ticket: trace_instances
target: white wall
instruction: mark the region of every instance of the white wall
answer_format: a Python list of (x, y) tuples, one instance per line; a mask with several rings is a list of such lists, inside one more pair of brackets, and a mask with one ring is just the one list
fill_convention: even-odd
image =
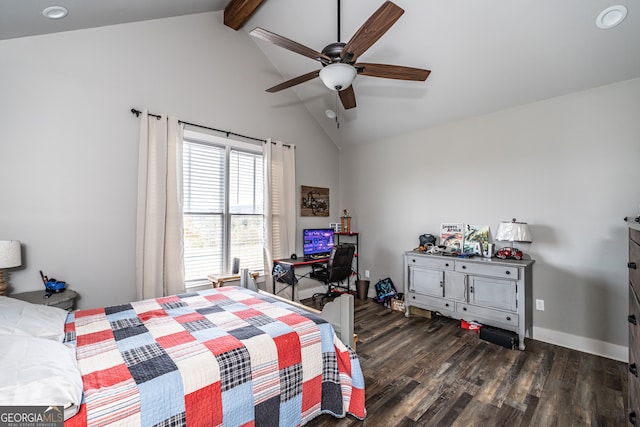
[(135, 296), (135, 235), (138, 119), (128, 111), (133, 107), (172, 115), (184, 120), (262, 138), (270, 137), (297, 145), (297, 182), (331, 188), (337, 199), (338, 183), (338, 151), (292, 93), (268, 94), (263, 90), (281, 79), (247, 34), (223, 27), (221, 13), (209, 13), (34, 37), (0, 41), (0, 129), (0, 239), (16, 239), (23, 243), (23, 268), (12, 270), (10, 278), (14, 293), (42, 288), (38, 270), (64, 281), (81, 295), (80, 309), (131, 301)]
[(355, 229), (361, 232), (362, 243), (360, 270), (371, 269), (372, 284), (379, 278), (390, 276), (400, 287), (403, 282), (401, 254), (418, 246), (418, 235), (425, 233), (437, 234), (441, 222), (488, 224), (494, 233), (499, 222), (514, 217), (531, 225), (534, 243), (518, 245), (535, 260), (533, 272), (533, 296), (545, 300), (545, 311), (534, 311), (534, 330), (547, 341), (574, 339), (582, 349), (595, 352), (587, 342), (602, 343), (616, 359), (627, 344), (627, 236), (623, 217), (639, 214), (640, 183), (640, 79), (629, 81), (443, 125), (413, 133), (347, 148), (341, 154), (341, 204), (353, 211)]

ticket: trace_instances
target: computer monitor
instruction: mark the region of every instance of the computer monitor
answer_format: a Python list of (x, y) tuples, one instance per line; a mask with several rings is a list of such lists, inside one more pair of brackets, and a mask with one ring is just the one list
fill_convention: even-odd
[(329, 228), (324, 229), (303, 229), (303, 252), (305, 258), (329, 256), (334, 244), (334, 230)]

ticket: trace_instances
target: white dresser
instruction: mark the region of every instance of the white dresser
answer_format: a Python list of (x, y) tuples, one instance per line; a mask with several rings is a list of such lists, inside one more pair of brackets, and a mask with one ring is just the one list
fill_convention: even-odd
[(532, 329), (532, 268), (533, 260), (513, 260), (487, 259), (479, 257), (469, 258), (458, 258), (439, 255), (430, 255), (414, 251), (404, 253), (404, 281), (406, 316), (410, 314), (410, 306), (414, 306), (454, 318), (477, 322), (512, 331), (518, 334), (520, 351), (525, 349), (524, 337), (531, 337)]

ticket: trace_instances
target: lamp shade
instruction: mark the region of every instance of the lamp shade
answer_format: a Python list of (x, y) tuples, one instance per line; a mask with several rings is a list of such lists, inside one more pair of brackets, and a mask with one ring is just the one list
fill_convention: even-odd
[(343, 90), (349, 87), (357, 75), (356, 69), (351, 65), (343, 63), (333, 63), (326, 66), (320, 71), (319, 76), (323, 83), (331, 90)]
[(21, 250), (20, 241), (14, 240), (8, 241), (0, 241), (0, 268), (8, 268), (17, 267), (21, 265)]
[(527, 223), (516, 222), (514, 218), (511, 222), (501, 222), (498, 226), (495, 239), (499, 241), (524, 242), (532, 242), (532, 237)]

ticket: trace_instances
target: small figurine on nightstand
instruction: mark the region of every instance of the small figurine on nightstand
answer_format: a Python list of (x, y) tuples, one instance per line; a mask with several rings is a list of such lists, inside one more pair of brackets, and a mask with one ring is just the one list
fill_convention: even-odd
[(62, 281), (59, 281), (54, 278), (49, 279), (47, 275), (46, 277), (41, 270), (40, 272), (41, 277), (45, 286), (46, 291), (45, 298), (49, 298), (53, 293), (58, 293), (63, 292), (66, 288), (66, 282)]

